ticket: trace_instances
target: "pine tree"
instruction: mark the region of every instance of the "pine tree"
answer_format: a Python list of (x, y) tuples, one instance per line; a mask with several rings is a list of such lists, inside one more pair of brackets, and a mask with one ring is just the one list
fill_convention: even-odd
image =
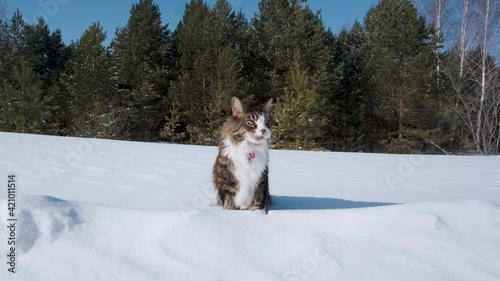
[(24, 45), (21, 52), (22, 54), (23, 60), (28, 62), (36, 73), (38, 73), (44, 84), (44, 88), (49, 88), (58, 84), (59, 82), (60, 75), (63, 71), (67, 59), (65, 56), (65, 46), (62, 40), (60, 29), (53, 32), (51, 32), (48, 26), (41, 16), (35, 25), (25, 25), (23, 29), (23, 40)]
[(282, 148), (304, 150), (317, 149), (316, 139), (320, 137), (322, 133), (321, 128), (326, 122), (325, 117), (318, 110), (319, 105), (318, 85), (311, 80), (307, 70), (303, 70), (297, 61), (294, 67), (289, 74), (291, 83), (290, 86), (285, 88), (284, 93), (278, 100), (274, 113), (277, 125), (275, 132), (275, 142), (276, 146)]
[(377, 114), (384, 120), (389, 150), (393, 152), (415, 152), (418, 144), (432, 137), (433, 130), (436, 125), (436, 110), (435, 106), (436, 86), (434, 58), (433, 54), (436, 36), (432, 28), (427, 26), (425, 18), (419, 15), (418, 11), (410, 0), (382, 0), (368, 11), (365, 20), (365, 27), (367, 38), (364, 48), (374, 90), (372, 94), (376, 95), (376, 103)]
[(5, 75), (9, 72), (6, 71), (6, 64), (8, 60), (8, 57), (10, 53), (10, 50), (8, 42), (8, 26), (5, 20), (0, 20), (0, 77), (8, 77)]
[(185, 126), (185, 132), (189, 142), (201, 144), (216, 144), (218, 140), (218, 129), (229, 112), (230, 98), (233, 95), (241, 96), (243, 84), (240, 78), (242, 63), (240, 59), (244, 54), (236, 52), (239, 45), (236, 34), (241, 31), (238, 26), (238, 19), (228, 3), (224, 0), (217, 1), (211, 10), (203, 1), (193, 0), (186, 7), (184, 16), (175, 33), (178, 46), (179, 58), (178, 80), (174, 82), (170, 97), (183, 113), (182, 119)]
[(337, 37), (330, 36), (333, 43), (329, 44), (334, 54), (334, 63), (331, 71), (340, 71), (340, 79), (330, 96), (329, 103), (331, 106), (328, 117), (329, 123), (328, 125), (330, 136), (335, 142), (335, 148), (348, 151), (355, 151), (366, 150), (371, 151), (370, 147), (372, 147), (376, 141), (377, 130), (375, 129), (377, 121), (373, 113), (373, 96), (369, 95), (370, 89), (366, 73), (366, 62), (363, 56), (363, 47), (365, 40), (365, 32), (362, 25), (356, 20), (350, 29), (344, 28)]
[(185, 132), (178, 132), (181, 126), (182, 114), (179, 110), (177, 105), (175, 103), (171, 103), (169, 111), (169, 115), (166, 116), (165, 125), (160, 133), (160, 137), (172, 143), (180, 143), (184, 140), (185, 136)]
[(245, 99), (255, 101), (260, 100), (260, 103), (267, 101), (264, 95), (269, 87), (265, 78), (266, 74), (260, 66), (265, 63), (262, 57), (258, 53), (258, 42), (254, 40), (251, 30), (251, 26), (248, 22), (243, 13), (240, 11), (236, 14), (235, 23), (235, 29), (232, 38), (233, 49), (238, 59), (238, 72), (241, 78), (239, 84), (243, 85), (241, 92), (245, 94)]
[(21, 52), (24, 46), (24, 39), (23, 30), (26, 25), (19, 10), (17, 10), (8, 22), (3, 22), (0, 27), (2, 31), (0, 39), (0, 77), (7, 80), (12, 83), (14, 82), (13, 71), (14, 67), (18, 65), (20, 61), (24, 60)]
[[(314, 13), (308, 6), (306, 1), (292, 0), (260, 0), (259, 5), (259, 13), (252, 19), (253, 37), (257, 44), (257, 53), (259, 57), (258, 69), (256, 72), (260, 74), (260, 79), (267, 81), (261, 85), (268, 85), (267, 89), (261, 89), (261, 95), (269, 95), (279, 99), (284, 93), (284, 89), (292, 83), (290, 74), (295, 68), (295, 63), (299, 63), (304, 69), (308, 69), (311, 82), (317, 86), (318, 99), (317, 114), (326, 116), (330, 111), (330, 105), (326, 103), (330, 98), (332, 91), (338, 80), (338, 72), (332, 67), (333, 55), (327, 45), (327, 34), (322, 21), (320, 13)], [(320, 129), (326, 129), (325, 125)]]
[(7, 22), (1, 26), (3, 36), (0, 40), (0, 77), (7, 80), (10, 84), (15, 84), (14, 68), (19, 66), (20, 63), (26, 62), (38, 76), (42, 81), (42, 89), (47, 98), (51, 100), (51, 117), (46, 120), (45, 133), (61, 133), (64, 126), (67, 109), (65, 106), (66, 96), (60, 81), (60, 76), (64, 69), (64, 64), (68, 57), (67, 47), (62, 43), (60, 31), (51, 32), (41, 17), (36, 24), (32, 25), (25, 23), (20, 12), (16, 11), (9, 22)]
[(300, 55), (300, 59), (304, 66), (310, 69), (311, 78), (318, 82), (320, 92), (328, 91), (331, 84), (331, 73), (328, 73), (327, 68), (333, 57), (325, 43), (326, 32), (319, 12), (315, 13), (307, 6), (306, 1), (292, 0), (261, 0), (259, 4), (259, 13), (252, 20), (254, 40), (258, 41), (258, 52), (268, 61), (266, 67), (271, 81), (271, 92), (276, 97), (282, 93), (286, 84), (287, 75), (294, 66), (292, 60), (297, 50)]
[(177, 45), (179, 54), (178, 77), (174, 83), (169, 97), (178, 105), (184, 116), (183, 120), (190, 126), (191, 130), (197, 130), (205, 126), (205, 119), (203, 110), (199, 110), (206, 106), (210, 102), (209, 88), (212, 81), (214, 58), (216, 50), (214, 34), (209, 30), (214, 28), (213, 18), (208, 7), (203, 1), (192, 1), (186, 6), (183, 18), (179, 24), (175, 32)]
[(0, 2), (0, 23), (1, 25), (4, 20), (5, 22), (5, 11), (6, 7), (5, 2), (1, 1), (3, 2)]
[(152, 140), (159, 139), (161, 130), (163, 126), (165, 113), (168, 107), (168, 101), (167, 97), (171, 78), (172, 54), (172, 40), (167, 26), (162, 25), (161, 16), (158, 5), (154, 4), (152, 0), (140, 0), (139, 3), (133, 5), (130, 12), (130, 17), (125, 27), (117, 30), (116, 37), (111, 44), (114, 56), (114, 60), (117, 70), (117, 82), (119, 90), (119, 97), (121, 101), (117, 110), (119, 118), (119, 125), (120, 131), (116, 133), (119, 138), (135, 140)]
[(111, 62), (111, 58), (107, 48), (102, 45), (107, 36), (99, 23), (93, 23), (84, 33), (76, 45), (72, 58), (68, 63), (68, 67), (71, 71), (66, 80), (66, 84), (71, 98), (71, 111), (75, 128), (75, 134), (78, 136), (93, 137), (105, 137), (109, 138), (113, 137), (111, 126), (113, 122), (113, 114), (110, 112), (112, 99), (115, 93), (114, 85), (112, 80), (113, 76), (113, 70)]
[(237, 60), (233, 53), (231, 46), (228, 46), (219, 54), (216, 66), (216, 75), (215, 80), (210, 90), (211, 96), (211, 100), (210, 105), (205, 107), (205, 115), (207, 120), (206, 127), (206, 135), (204, 143), (207, 144), (217, 144), (219, 140), (219, 130), (226, 118), (230, 109), (231, 97), (238, 92), (238, 83)]
[[(14, 67), (14, 84), (9, 83), (5, 78), (3, 81), (3, 85), (0, 89), (0, 130), (22, 133), (41, 133), (45, 131), (47, 124), (47, 117), (49, 117), (49, 111), (50, 95), (46, 95), (43, 87), (43, 83), (40, 79), (37, 74), (33, 72), (27, 63), (23, 63), (18, 67)], [(49, 89), (49, 94), (54, 89)]]
[(66, 126), (70, 121), (68, 106), (68, 96), (66, 91), (61, 82), (61, 76), (65, 69), (65, 64), (69, 57), (68, 48), (63, 44), (60, 30), (51, 32), (48, 26), (41, 17), (35, 25), (25, 24), (21, 24), (22, 16), (14, 14), (17, 23), (22, 27), (21, 34), (17, 34), (18, 30), (18, 26), (13, 34), (14, 43), (12, 46), (15, 51), (15, 58), (21, 58), (21, 61), (27, 62), (30, 66), (38, 75), (42, 81), (42, 88), (45, 95), (51, 95), (50, 100), (51, 116), (48, 120), (48, 124), (46, 133), (66, 134)]

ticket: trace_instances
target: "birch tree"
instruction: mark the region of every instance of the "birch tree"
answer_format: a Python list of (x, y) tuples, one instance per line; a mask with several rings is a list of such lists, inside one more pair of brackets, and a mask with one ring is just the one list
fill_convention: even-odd
[(455, 112), (454, 129), (456, 128), (458, 107), (462, 90), (462, 84), (464, 73), (464, 66), (466, 53), (469, 48), (469, 39), (471, 32), (471, 23), (469, 9), (471, 0), (462, 0), (461, 14), (460, 29), (460, 36), (458, 48), (459, 56), (459, 70), (458, 81), (456, 89), (455, 107)]
[(424, 4), (425, 8), (423, 9), (426, 13), (429, 20), (432, 21), (436, 34), (438, 35), (440, 40), (436, 41), (435, 49), (436, 61), (436, 69), (437, 73), (440, 73), (441, 63), (439, 51), (440, 51), (442, 42), (444, 41), (446, 30), (444, 30), (446, 26), (444, 22), (447, 18), (450, 8), (450, 0), (425, 0)]
[(478, 7), (478, 14), (480, 21), (479, 29), (477, 33), (477, 39), (479, 43), (480, 61), (480, 66), (481, 74), (478, 82), (480, 86), (480, 99), (477, 117), (477, 124), (475, 130), (475, 136), (474, 140), (478, 150), (485, 154), (490, 154), (494, 149), (488, 141), (492, 136), (485, 135), (489, 129), (485, 127), (493, 126), (497, 127), (499, 123), (493, 123), (485, 119), (495, 117), (488, 114), (491, 106), (494, 106), (494, 102), (486, 104), (486, 101), (492, 101), (497, 99), (495, 97), (491, 97), (488, 95), (499, 95), (495, 91), (491, 91), (494, 89), (493, 84), (496, 77), (491, 74), (495, 73), (495, 68), (488, 65), (489, 57), (490, 52), (497, 34), (499, 21), (497, 17), (491, 17), (495, 14), (498, 15), (498, 4), (496, 0), (479, 0)]
[(448, 44), (451, 48), (446, 51), (441, 59), (440, 73), (443, 77), (445, 81), (441, 81), (440, 90), (449, 106), (446, 110), (444, 122), (449, 124), (449, 132), (450, 148), (455, 148), (462, 147), (468, 143), (468, 129), (462, 117), (462, 111), (465, 110), (460, 99), (465, 85), (464, 73), (466, 57), (472, 48), (474, 27), (475, 20), (472, 15), (471, 10), (473, 0), (450, 0), (452, 8), (450, 13), (446, 15), (446, 19), (443, 19), (439, 22), (446, 25)]
[[(483, 154), (498, 153), (497, 137), (498, 133), (498, 104), (499, 94), (496, 85), (498, 78), (498, 67), (493, 56), (498, 47), (499, 11), (498, 0), (463, 0), (460, 7), (461, 15), (461, 21), (457, 45), (451, 57), (455, 57), (458, 62), (455, 67), (452, 58), (448, 64), (445, 72), (450, 84), (456, 95), (454, 106), (456, 116), (460, 118), (468, 133), (463, 136), (465, 145), (470, 142), (476, 151)], [(459, 126), (457, 119), (454, 124)]]

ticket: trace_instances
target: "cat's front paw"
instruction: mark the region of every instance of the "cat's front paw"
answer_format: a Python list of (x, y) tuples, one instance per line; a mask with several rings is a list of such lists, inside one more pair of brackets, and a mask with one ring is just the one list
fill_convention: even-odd
[(249, 210), (252, 206), (252, 198), (246, 193), (240, 191), (240, 192), (237, 193), (234, 199), (234, 202), (235, 206), (242, 210)]
[(222, 209), (229, 210), (239, 210), (241, 209), (237, 206), (233, 204), (225, 202), (225, 203), (222, 207), (224, 208)]
[(260, 213), (266, 215), (267, 215), (269, 211), (268, 206), (252, 206), (249, 210)]
[(258, 206), (253, 206), (251, 207), (247, 210), (254, 211), (260, 210), (264, 209)]

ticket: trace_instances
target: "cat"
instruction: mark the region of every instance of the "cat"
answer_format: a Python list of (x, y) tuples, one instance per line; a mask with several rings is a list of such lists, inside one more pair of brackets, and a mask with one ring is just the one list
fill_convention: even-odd
[(213, 169), (213, 183), (217, 193), (218, 205), (228, 210), (263, 210), (268, 208), (271, 200), (268, 183), (268, 163), (269, 159), (268, 152), (270, 145), (271, 132), (270, 128), (270, 114), (274, 105), (272, 98), (261, 108), (257, 109), (245, 107), (237, 97), (232, 97), (232, 114), (222, 127), (218, 154)]

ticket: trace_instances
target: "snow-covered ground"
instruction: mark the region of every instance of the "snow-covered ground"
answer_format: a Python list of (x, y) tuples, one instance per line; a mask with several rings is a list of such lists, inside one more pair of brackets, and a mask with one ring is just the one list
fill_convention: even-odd
[[(298, 280), (500, 280), (500, 157), (419, 156), (346, 153), (271, 151), (270, 188), (274, 203), (267, 216), (260, 212), (222, 210), (214, 206), (215, 199), (210, 180), (212, 167), (217, 151), (215, 147), (111, 141), (0, 133), (0, 218), (2, 222), (0, 249), (2, 256), (0, 280), (91, 280), (114, 281), (143, 280)], [(15, 172), (17, 184), (16, 273), (8, 272), (7, 218), (7, 176)]]

